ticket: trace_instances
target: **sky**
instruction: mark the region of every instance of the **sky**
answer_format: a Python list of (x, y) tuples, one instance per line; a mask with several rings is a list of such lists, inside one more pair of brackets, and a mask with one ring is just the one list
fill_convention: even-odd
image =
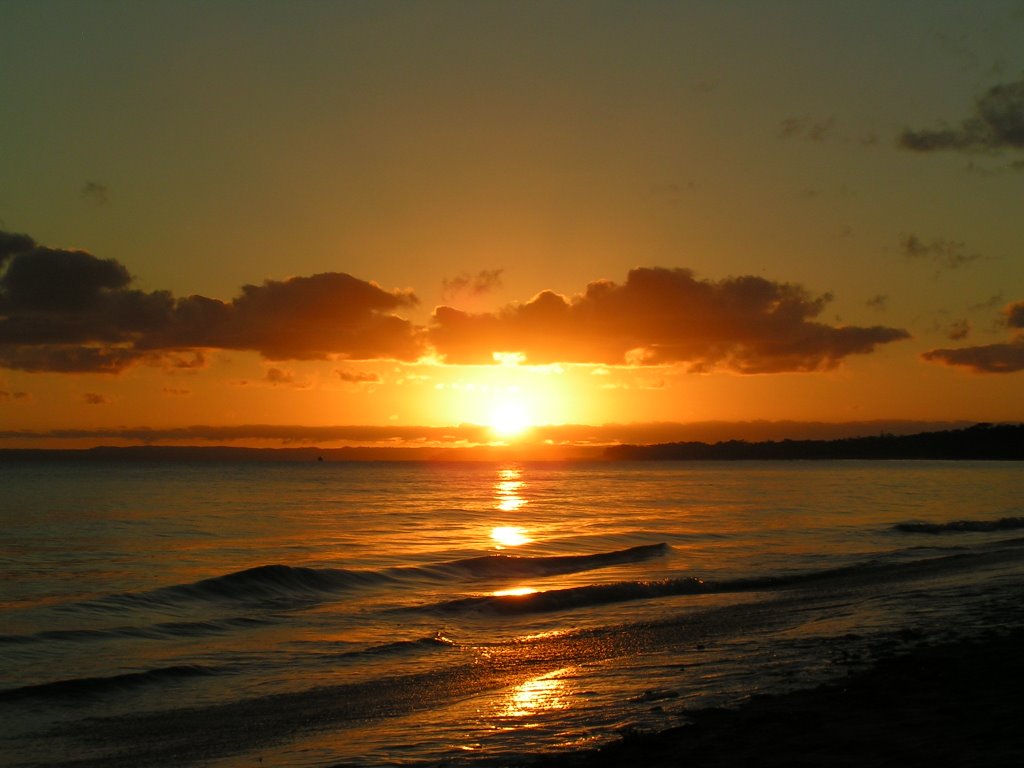
[(1024, 418), (1024, 4), (1005, 2), (307, 2), (75, 2), (2, 0), (0, 15), (0, 447), (157, 443), (454, 445), (531, 440), (556, 444), (832, 435)]

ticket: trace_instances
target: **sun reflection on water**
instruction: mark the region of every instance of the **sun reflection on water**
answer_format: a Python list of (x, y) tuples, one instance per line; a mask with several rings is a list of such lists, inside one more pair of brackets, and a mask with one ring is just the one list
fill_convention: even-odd
[(492, 528), (490, 536), (500, 547), (512, 547), (519, 546), (530, 543), (532, 540), (526, 533), (526, 529), (516, 526), (500, 526)]
[[(521, 470), (513, 467), (499, 470), (497, 480), (494, 485), (495, 503), (495, 508), (503, 512), (514, 512), (519, 510), (529, 502), (520, 494), (525, 485), (521, 477)], [(500, 548), (520, 546), (533, 542), (523, 527), (510, 525), (502, 525), (492, 528), (490, 536)]]
[(527, 501), (522, 496), (520, 492), (525, 485), (521, 478), (521, 471), (517, 468), (506, 468), (498, 471), (498, 479), (494, 485), (495, 505), (497, 509), (508, 512), (517, 510), (526, 505)]
[(491, 595), (498, 597), (509, 596), (522, 596), (535, 593), (537, 592), (536, 588), (524, 586), (522, 587), (509, 588), (495, 591)]
[(567, 709), (570, 705), (567, 687), (562, 677), (568, 672), (570, 668), (563, 668), (528, 680), (515, 687), (510, 693), (500, 714), (501, 716), (518, 718), (547, 711)]

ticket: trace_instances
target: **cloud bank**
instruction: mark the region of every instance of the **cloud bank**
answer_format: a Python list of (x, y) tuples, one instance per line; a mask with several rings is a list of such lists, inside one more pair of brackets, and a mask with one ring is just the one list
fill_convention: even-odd
[[(512, 304), (495, 313), (472, 314), (446, 305), (436, 308), (429, 328), (418, 327), (396, 313), (418, 303), (411, 291), (389, 291), (345, 273), (333, 272), (245, 286), (231, 302), (198, 295), (176, 298), (166, 291), (145, 292), (132, 287), (132, 277), (122, 264), (82, 251), (44, 248), (25, 235), (0, 234), (0, 308), (0, 366), (30, 372), (117, 372), (141, 361), (170, 368), (203, 366), (207, 349), (256, 351), (270, 360), (341, 358), (417, 361), (431, 350), (453, 364), (492, 364), (496, 353), (513, 353), (531, 364), (570, 363), (651, 365), (680, 363), (692, 371), (725, 370), (748, 374), (829, 370), (849, 355), (869, 353), (882, 344), (909, 338), (905, 330), (887, 327), (836, 326), (817, 321), (832, 295), (813, 296), (800, 286), (747, 275), (716, 281), (700, 280), (686, 269), (644, 268), (631, 270), (624, 285), (605, 280), (590, 283), (583, 294), (570, 298), (546, 290), (525, 304)], [(466, 286), (485, 291), (498, 282), (500, 271), (483, 271)]]
[(1024, 76), (1019, 81), (994, 85), (976, 100), (973, 113), (961, 122), (959, 127), (943, 127), (935, 129), (905, 130), (900, 136), (898, 142), (901, 147), (914, 151), (925, 152), (945, 150), (964, 151), (1011, 149), (1024, 149)]
[(439, 354), (452, 363), (489, 364), (495, 352), (521, 353), (530, 364), (564, 362), (614, 364), (684, 364), (692, 371), (728, 370), (741, 373), (769, 373), (826, 370), (834, 367), (847, 355), (872, 352), (879, 344), (910, 338), (906, 330), (884, 327), (831, 326), (814, 320), (831, 300), (830, 294), (814, 297), (800, 286), (747, 275), (718, 281), (698, 280), (691, 271), (683, 269), (646, 268), (630, 270), (625, 285), (603, 280), (589, 284), (583, 294), (570, 299), (546, 290), (525, 304), (512, 304), (495, 313), (472, 314), (445, 306), (435, 309), (429, 339)]
[(32, 372), (116, 372), (143, 360), (174, 363), (182, 358), (180, 352), (208, 348), (255, 351), (270, 359), (312, 359), (335, 355), (356, 359), (382, 358), (412, 361), (424, 352), (419, 333), (410, 322), (393, 313), (418, 302), (412, 292), (389, 291), (344, 273), (333, 272), (243, 286), (240, 295), (228, 302), (196, 295), (176, 299), (167, 291), (144, 292), (131, 287), (132, 278), (125, 267), (113, 259), (100, 259), (84, 251), (53, 249), (38, 245), (28, 235), (0, 234), (0, 291), (0, 366)]

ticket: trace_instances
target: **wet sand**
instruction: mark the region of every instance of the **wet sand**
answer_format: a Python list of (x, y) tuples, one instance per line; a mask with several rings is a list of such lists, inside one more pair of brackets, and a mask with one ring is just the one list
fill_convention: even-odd
[(1024, 766), (1024, 629), (997, 636), (938, 646), (923, 646), (899, 655), (881, 658), (870, 668), (822, 687), (778, 695), (755, 696), (736, 710), (711, 709), (687, 712), (690, 723), (661, 733), (629, 736), (598, 750), (533, 762), (537, 768), (594, 768), (606, 766), (713, 768), (732, 766), (788, 767), (799, 766), (956, 766), (988, 768)]

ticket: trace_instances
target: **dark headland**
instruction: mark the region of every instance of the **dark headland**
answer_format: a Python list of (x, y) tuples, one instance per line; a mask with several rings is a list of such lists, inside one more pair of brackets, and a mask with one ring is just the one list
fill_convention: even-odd
[(624, 445), (608, 446), (604, 457), (613, 460), (835, 460), (1024, 460), (1024, 424), (993, 424), (981, 423), (968, 428), (903, 435), (888, 434), (831, 440), (791, 440), (756, 442), (734, 440), (712, 444), (700, 442), (681, 442), (647, 445)]

